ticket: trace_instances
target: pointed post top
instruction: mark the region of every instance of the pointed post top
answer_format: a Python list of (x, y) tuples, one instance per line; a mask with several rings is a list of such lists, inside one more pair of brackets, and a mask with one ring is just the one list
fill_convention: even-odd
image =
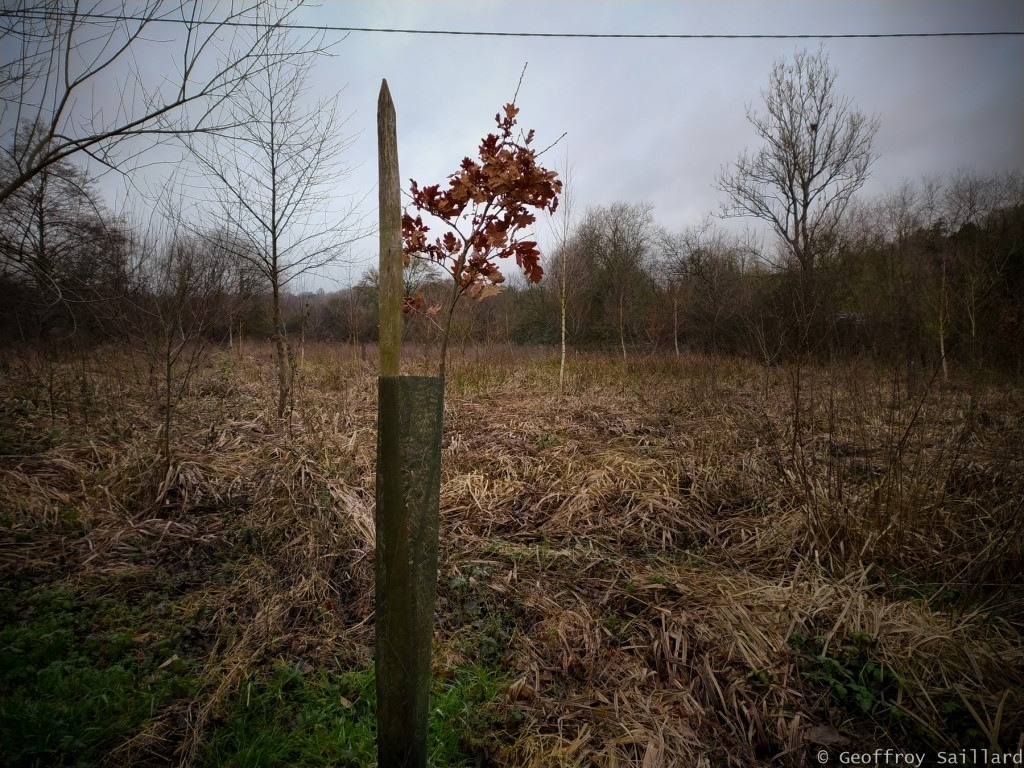
[(396, 114), (386, 79), (383, 78), (378, 101), (377, 117), (378, 131), (379, 194), (379, 345), (382, 376), (397, 376), (400, 372), (403, 282), (403, 260), (401, 234), (401, 207), (397, 139)]

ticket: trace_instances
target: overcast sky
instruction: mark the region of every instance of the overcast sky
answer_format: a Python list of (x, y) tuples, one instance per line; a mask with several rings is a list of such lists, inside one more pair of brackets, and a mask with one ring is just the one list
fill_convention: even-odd
[[(376, 101), (381, 79), (387, 77), (397, 109), (401, 176), (422, 183), (441, 182), (493, 127), (493, 115), (512, 97), (524, 63), (530, 63), (518, 97), (521, 128), (536, 128), (539, 147), (568, 133), (547, 161), (561, 164), (567, 152), (573, 168), (577, 210), (618, 201), (652, 203), (656, 221), (674, 232), (718, 210), (723, 196), (714, 188), (715, 175), (744, 149), (758, 146), (745, 114), (748, 106), (760, 109), (772, 62), (801, 48), (817, 49), (817, 40), (639, 40), (466, 37), (351, 32), (314, 71), (313, 93), (340, 94), (341, 112), (351, 115), (345, 129), (357, 137), (347, 161), (357, 168), (345, 183), (345, 192), (366, 196), (366, 215), (376, 222)], [(876, 146), (879, 157), (863, 195), (876, 195), (904, 180), (965, 169), (989, 174), (1024, 167), (1024, 37), (825, 40), (824, 47), (838, 73), (837, 88), (863, 112), (880, 117)], [(776, 2), (475, 1), (389, 0), (326, 1), (320, 8), (304, 9), (295, 21), (338, 26), (471, 31), (605, 33), (822, 34), (1024, 30), (1024, 2), (907, 0)], [(344, 283), (376, 259), (376, 238), (368, 238), (353, 249), (358, 266), (335, 273)], [(538, 221), (537, 233), (543, 243), (548, 237), (546, 225)]]

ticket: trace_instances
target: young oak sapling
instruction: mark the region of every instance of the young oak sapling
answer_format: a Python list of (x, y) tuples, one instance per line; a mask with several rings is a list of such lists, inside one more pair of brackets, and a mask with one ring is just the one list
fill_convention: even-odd
[[(405, 297), (403, 309), (408, 315), (418, 311), (431, 316), (444, 312), (438, 374), (443, 380), (447, 349), (454, 311), (460, 298), (471, 290), (480, 298), (494, 293), (505, 278), (498, 266), (497, 260), (513, 257), (530, 282), (539, 282), (543, 273), (537, 241), (525, 239), (525, 230), (537, 220), (531, 208), (555, 213), (562, 184), (555, 173), (538, 164), (539, 153), (531, 147), (536, 132), (514, 135), (519, 109), (512, 100), (495, 118), (498, 132), (488, 134), (481, 142), (477, 159), (463, 158), (459, 171), (449, 176), (446, 190), (439, 184), (421, 186), (411, 179), (411, 204), (417, 213), (414, 218), (408, 211), (402, 216), (402, 232), (405, 263), (411, 258), (423, 258), (439, 264), (452, 279), (451, 291), (443, 305), (427, 308), (422, 293)], [(430, 214), (440, 220), (449, 230), (429, 240), (430, 228), (423, 222), (422, 213)]]

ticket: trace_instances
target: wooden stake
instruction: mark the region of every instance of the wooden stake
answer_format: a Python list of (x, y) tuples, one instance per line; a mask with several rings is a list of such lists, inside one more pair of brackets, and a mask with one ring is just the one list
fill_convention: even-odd
[(379, 193), (379, 343), (381, 376), (397, 376), (400, 372), (402, 322), (403, 278), (403, 261), (401, 231), (401, 207), (397, 140), (396, 113), (386, 79), (383, 79), (380, 88), (377, 113), (378, 141)]

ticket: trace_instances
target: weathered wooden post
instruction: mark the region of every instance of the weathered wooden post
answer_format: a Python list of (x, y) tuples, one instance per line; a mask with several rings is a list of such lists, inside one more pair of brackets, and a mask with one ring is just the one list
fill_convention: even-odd
[(378, 133), (379, 200), (379, 333), (380, 373), (382, 377), (400, 375), (403, 285), (402, 273), (403, 269), (400, 186), (397, 144), (397, 124), (394, 104), (385, 78), (380, 88), (377, 113)]
[(437, 575), (440, 454), (443, 413), (443, 378), (400, 376), (403, 289), (402, 272), (401, 212), (395, 111), (386, 80), (382, 82), (378, 104), (380, 260), (379, 265), (379, 326), (380, 368), (378, 412), (378, 451), (375, 523), (376, 527), (375, 656), (379, 768), (425, 768), (431, 648)]

